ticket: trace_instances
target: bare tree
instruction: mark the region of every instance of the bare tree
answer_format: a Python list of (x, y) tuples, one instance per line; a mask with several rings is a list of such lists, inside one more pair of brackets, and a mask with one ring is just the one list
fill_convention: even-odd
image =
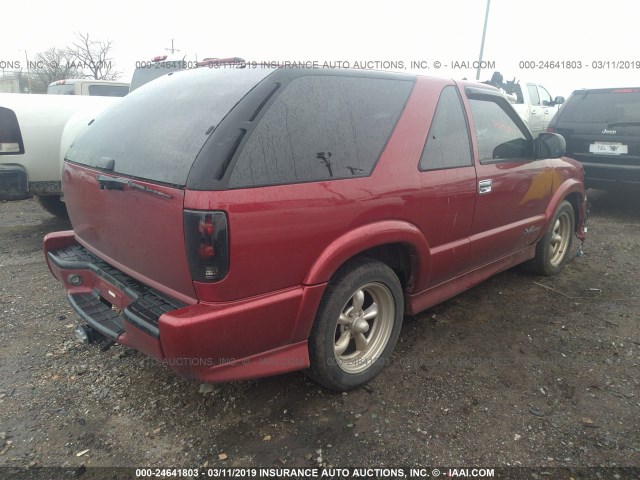
[(88, 33), (84, 34), (76, 33), (77, 39), (68, 51), (74, 60), (75, 67), (83, 70), (87, 70), (91, 73), (84, 76), (100, 80), (116, 80), (119, 76), (121, 72), (115, 70), (113, 59), (111, 57), (112, 41), (106, 41), (92, 40)]
[(84, 78), (84, 73), (74, 66), (73, 57), (67, 49), (59, 49), (52, 47), (45, 51), (35, 55), (35, 63), (37, 66), (32, 72), (37, 79), (43, 84), (48, 85), (54, 81), (72, 78)]
[(13, 76), (18, 84), (18, 90), (21, 92), (36, 93), (40, 94), (45, 92), (46, 94), (49, 83), (47, 83), (41, 78), (33, 71), (29, 72), (28, 74), (21, 70), (14, 72)]

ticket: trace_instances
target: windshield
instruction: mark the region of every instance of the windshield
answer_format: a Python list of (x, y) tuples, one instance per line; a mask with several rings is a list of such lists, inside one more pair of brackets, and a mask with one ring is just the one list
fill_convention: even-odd
[(617, 91), (588, 91), (575, 94), (565, 107), (561, 117), (562, 121), (581, 123), (611, 123), (640, 122), (640, 89), (621, 89)]
[(78, 137), (67, 152), (67, 160), (94, 167), (113, 159), (113, 172), (178, 186), (184, 186), (191, 167), (207, 136), (239, 101), (257, 84), (273, 71), (272, 69), (242, 69), (234, 68), (212, 69), (205, 68), (179, 72), (160, 78), (129, 94), (99, 116), (83, 134)]

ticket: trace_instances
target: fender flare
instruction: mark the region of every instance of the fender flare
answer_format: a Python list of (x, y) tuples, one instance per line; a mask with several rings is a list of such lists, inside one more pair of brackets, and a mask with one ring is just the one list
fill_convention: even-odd
[(409, 249), (413, 281), (414, 285), (420, 286), (426, 284), (428, 279), (430, 256), (430, 251), (427, 241), (422, 232), (418, 227), (408, 222), (396, 220), (386, 220), (357, 227), (334, 239), (322, 252), (311, 267), (303, 281), (303, 285), (314, 285), (328, 282), (334, 273), (346, 262), (351, 258), (367, 250), (381, 245), (399, 243), (406, 245)]
[[(545, 230), (558, 207), (559, 203), (572, 193), (579, 193), (582, 202), (585, 200), (585, 194), (584, 185), (576, 179), (566, 179), (558, 188), (553, 195), (549, 203), (545, 212), (546, 221), (545, 222)], [(576, 230), (581, 223), (581, 219), (576, 219)], [(578, 211), (581, 212), (581, 208), (578, 204)]]

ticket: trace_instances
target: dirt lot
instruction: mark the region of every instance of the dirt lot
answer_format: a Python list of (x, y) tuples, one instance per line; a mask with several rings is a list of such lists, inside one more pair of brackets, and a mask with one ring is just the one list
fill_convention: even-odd
[(41, 210), (34, 200), (0, 204), (0, 466), (319, 466), (510, 466), (640, 466), (640, 268), (640, 195), (590, 192), (593, 203), (585, 256), (574, 259), (561, 275), (553, 278), (531, 277), (512, 269), (406, 322), (392, 362), (369, 386), (346, 394), (327, 392), (300, 373), (204, 388), (175, 376), (169, 369), (119, 345), (106, 351), (76, 343), (72, 331), (80, 321), (67, 302), (64, 291), (47, 270), (40, 247), (45, 233), (71, 227)]

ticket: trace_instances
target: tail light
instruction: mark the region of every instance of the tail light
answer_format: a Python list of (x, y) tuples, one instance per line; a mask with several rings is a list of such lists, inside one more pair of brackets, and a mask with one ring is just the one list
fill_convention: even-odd
[(18, 122), (17, 118), (13, 110), (4, 107), (0, 107), (0, 155), (7, 154), (20, 154), (24, 153), (24, 146), (20, 128)]
[(184, 210), (185, 241), (191, 276), (194, 281), (205, 282), (213, 282), (218, 281), (225, 277), (228, 271), (229, 263), (229, 250), (227, 218), (224, 212), (216, 211), (202, 211)]

